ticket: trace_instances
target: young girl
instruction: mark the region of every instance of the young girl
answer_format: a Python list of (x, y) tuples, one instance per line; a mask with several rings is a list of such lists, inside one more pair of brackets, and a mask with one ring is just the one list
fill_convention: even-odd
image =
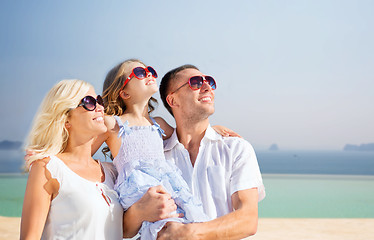
[(157, 74), (153, 68), (144, 64), (140, 60), (131, 59), (121, 63), (109, 71), (104, 83), (103, 94), (106, 115), (104, 120), (109, 131), (98, 138), (93, 149), (98, 149), (105, 140), (114, 158), (113, 162), (117, 169), (118, 177), (114, 188), (119, 194), (120, 201), (125, 211), (133, 204), (139, 200), (149, 188), (153, 186), (162, 185), (173, 198), (178, 207), (177, 212), (184, 213), (184, 218), (171, 218), (160, 220), (154, 223), (145, 221), (139, 231), (142, 239), (157, 239), (157, 234), (167, 221), (176, 221), (184, 223), (204, 221), (208, 220), (202, 209), (202, 204), (192, 196), (186, 183), (182, 177), (179, 169), (164, 157), (162, 137), (168, 138), (172, 134), (173, 130), (162, 118), (155, 120), (148, 114), (154, 109), (152, 102), (157, 101), (151, 97), (159, 89), (156, 82)]

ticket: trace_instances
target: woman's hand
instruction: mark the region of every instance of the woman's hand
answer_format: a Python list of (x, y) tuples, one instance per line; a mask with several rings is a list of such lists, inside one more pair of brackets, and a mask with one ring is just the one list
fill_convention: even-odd
[(220, 125), (216, 125), (211, 127), (218, 133), (224, 137), (238, 137), (242, 138), (239, 134), (230, 129)]

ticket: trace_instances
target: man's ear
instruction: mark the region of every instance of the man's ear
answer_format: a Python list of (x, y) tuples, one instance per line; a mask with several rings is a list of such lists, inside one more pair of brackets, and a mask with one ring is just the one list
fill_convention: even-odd
[(176, 100), (174, 96), (173, 95), (172, 93), (170, 96), (169, 94), (166, 98), (166, 100), (168, 104), (171, 108), (178, 106), (179, 106), (179, 105)]
[(122, 99), (126, 100), (130, 98), (130, 95), (128, 94), (123, 90), (121, 90), (119, 94)]

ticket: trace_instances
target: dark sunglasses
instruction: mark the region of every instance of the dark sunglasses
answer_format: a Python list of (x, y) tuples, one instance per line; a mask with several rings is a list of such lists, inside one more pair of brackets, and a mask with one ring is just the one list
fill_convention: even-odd
[(209, 76), (194, 76), (190, 78), (188, 82), (184, 84), (171, 93), (169, 94), (172, 94), (176, 92), (181, 88), (187, 84), (189, 84), (189, 87), (193, 90), (199, 90), (202, 86), (204, 82), (207, 82), (212, 89), (213, 90), (217, 89), (216, 88), (216, 83), (213, 77)]
[(86, 110), (90, 111), (94, 111), (96, 109), (96, 105), (97, 103), (102, 106), (104, 106), (103, 100), (101, 96), (99, 95), (98, 94), (96, 100), (94, 97), (90, 96), (86, 96), (83, 98), (78, 106), (78, 107), (83, 106)]
[(148, 73), (152, 73), (150, 74), (155, 78), (159, 77), (158, 76), (156, 70), (149, 66), (145, 68), (141, 67), (136, 67), (133, 69), (132, 70), (131, 74), (128, 76), (123, 85), (122, 88), (125, 86), (132, 77), (136, 77), (137, 79), (141, 80), (147, 77)]

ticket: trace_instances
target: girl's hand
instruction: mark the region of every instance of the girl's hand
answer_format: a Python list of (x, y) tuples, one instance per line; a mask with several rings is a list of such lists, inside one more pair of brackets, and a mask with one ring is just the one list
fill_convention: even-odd
[(230, 129), (220, 125), (216, 125), (211, 127), (218, 133), (224, 137), (238, 137), (242, 138), (239, 134)]

